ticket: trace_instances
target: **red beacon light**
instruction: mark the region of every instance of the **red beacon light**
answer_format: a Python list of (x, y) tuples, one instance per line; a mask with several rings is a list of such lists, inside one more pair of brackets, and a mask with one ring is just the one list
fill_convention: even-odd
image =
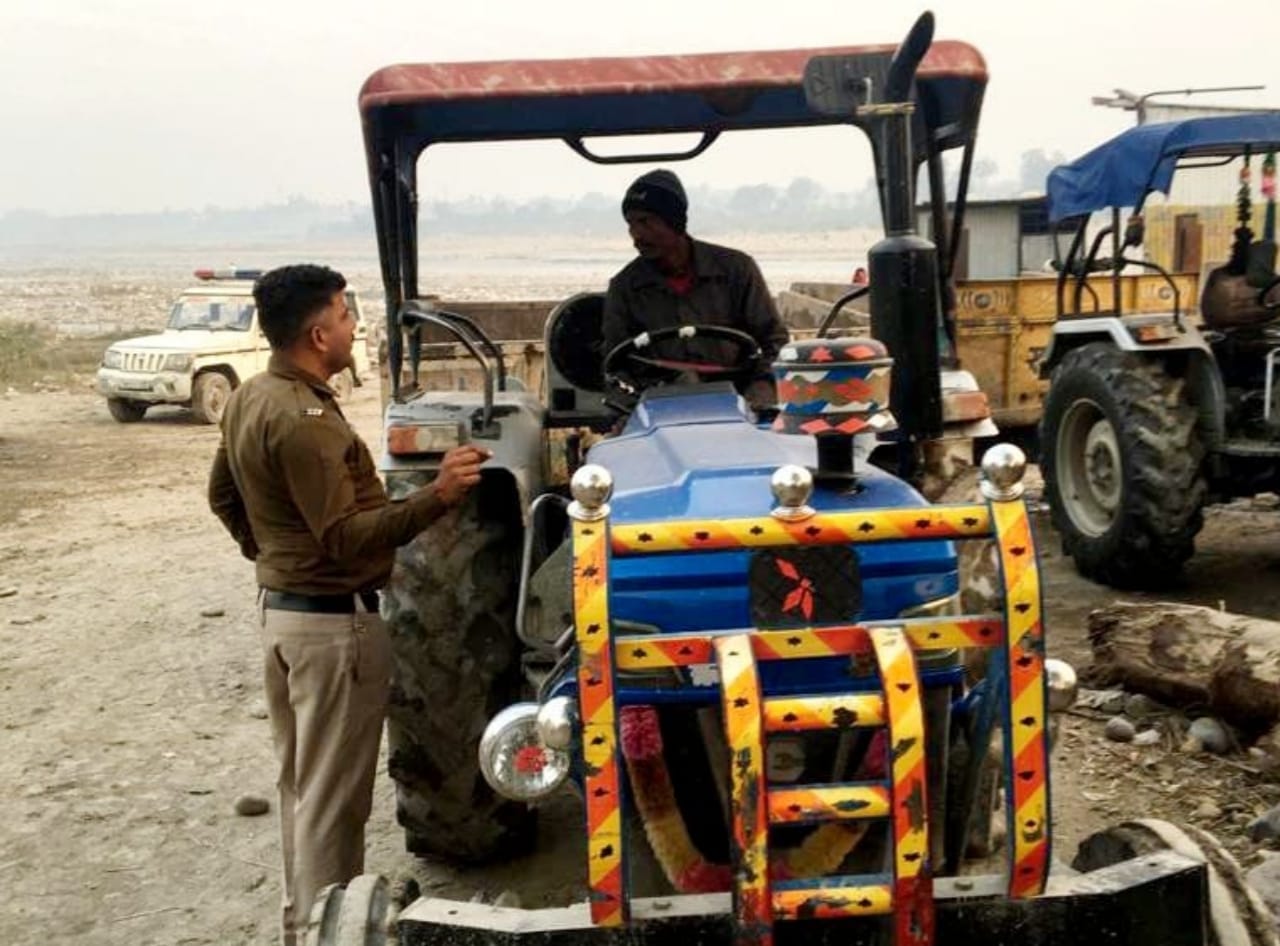
[(250, 269), (230, 268), (222, 269), (202, 268), (194, 271), (194, 276), (202, 281), (223, 280), (255, 280), (263, 276), (263, 270), (257, 269)]

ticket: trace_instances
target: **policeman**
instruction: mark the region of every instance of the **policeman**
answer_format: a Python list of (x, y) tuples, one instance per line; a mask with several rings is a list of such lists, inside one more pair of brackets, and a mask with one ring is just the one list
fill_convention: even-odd
[(265, 663), (265, 692), (279, 766), (278, 789), (283, 855), (282, 942), (288, 946), (302, 941), (312, 901), (324, 886), (349, 880), (363, 871), (364, 828), (371, 809), (373, 780), (391, 673), (389, 638), (378, 608), (378, 591), (390, 576), (395, 550), (464, 498), (490, 453), (470, 445), (447, 452), (435, 482), (399, 503), (390, 504), (367, 448), (345, 419), (325, 379), (350, 367), (356, 323), (345, 299), (345, 278), (328, 267), (292, 264), (266, 273), (253, 287), (260, 325), (272, 348), (268, 371), (250, 378), (233, 393), (226, 409), (209, 483), (209, 505), (256, 568)]

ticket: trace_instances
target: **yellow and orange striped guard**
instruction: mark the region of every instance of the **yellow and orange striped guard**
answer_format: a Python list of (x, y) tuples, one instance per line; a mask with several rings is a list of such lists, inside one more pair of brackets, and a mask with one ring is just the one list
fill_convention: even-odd
[(769, 874), (768, 839), (768, 789), (763, 759), (762, 697), (750, 634), (733, 634), (719, 637), (714, 642), (721, 674), (721, 696), (726, 737), (732, 758), (731, 777), (733, 820), (732, 830), (735, 912), (738, 923), (738, 945), (769, 946), (772, 942), (772, 907)]
[(573, 589), (575, 632), (578, 654), (578, 681), (584, 766), (584, 788), (587, 819), (589, 904), (592, 922), (601, 926), (620, 926), (628, 920), (629, 905), (623, 891), (625, 887), (619, 763), (613, 664), (608, 601), (608, 522), (604, 520), (573, 522)]
[(877, 628), (872, 634), (888, 715), (893, 810), (894, 868), (893, 904), (896, 930), (895, 946), (929, 946), (933, 943), (934, 911), (929, 860), (928, 812), (923, 701), (913, 653), (908, 638), (896, 628)]
[(612, 546), (617, 555), (800, 545), (827, 545), (920, 539), (954, 539), (986, 537), (991, 534), (991, 519), (986, 505), (955, 505), (859, 512), (820, 513), (799, 521), (784, 521), (772, 516), (722, 520), (675, 520), (619, 525), (612, 530)]
[(1050, 825), (1046, 731), (1046, 693), (1044, 681), (1045, 644), (1038, 570), (1026, 504), (1020, 499), (990, 503), (999, 546), (1007, 616), (1007, 710), (1004, 722), (1011, 799), (1009, 833), (1011, 839), (1008, 894), (1015, 899), (1036, 896), (1045, 890), (1050, 856)]

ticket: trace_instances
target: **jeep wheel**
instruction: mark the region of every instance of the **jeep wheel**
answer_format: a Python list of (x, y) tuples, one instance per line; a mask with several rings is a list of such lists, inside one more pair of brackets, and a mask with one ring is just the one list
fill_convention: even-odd
[(208, 424), (219, 424), (232, 390), (231, 382), (227, 376), (217, 371), (208, 371), (197, 376), (194, 382), (192, 397), (192, 412), (198, 421)]
[(469, 863), (518, 854), (532, 846), (534, 821), (531, 808), (499, 797), (486, 783), (479, 769), (478, 745), (486, 723), (499, 710), (521, 698), (520, 646), (514, 631), (521, 535), (514, 491), (506, 480), (486, 476), (461, 507), (444, 516), (398, 552), (396, 565), (383, 601), (392, 641), (394, 668), (388, 720), (389, 773), (397, 784), (397, 819), (405, 830), (407, 850)]
[(1249, 886), (1237, 861), (1211, 834), (1192, 826), (1180, 826), (1158, 819), (1141, 819), (1120, 824), (1089, 836), (1081, 842), (1071, 866), (1077, 871), (1088, 872), (1115, 865), (1127, 860), (1164, 851), (1172, 851), (1207, 865), (1209, 943), (1213, 946), (1277, 946), (1278, 941), (1272, 916), (1265, 903)]
[(1045, 404), (1041, 438), (1046, 497), (1065, 549), (1083, 576), (1118, 587), (1151, 588), (1167, 585), (1194, 551), (1194, 539), (1203, 524), (1202, 509), (1206, 488), (1201, 468), (1204, 452), (1196, 431), (1196, 412), (1185, 399), (1182, 380), (1168, 375), (1158, 361), (1118, 350), (1107, 343), (1093, 343), (1069, 352), (1055, 370)]
[(120, 398), (107, 398), (107, 405), (110, 415), (117, 421), (123, 423), (132, 423), (142, 420), (147, 410), (149, 405), (144, 402)]
[(345, 402), (350, 399), (354, 386), (353, 377), (350, 369), (344, 369), (343, 371), (330, 377), (328, 381), (329, 386), (334, 392), (339, 401)]

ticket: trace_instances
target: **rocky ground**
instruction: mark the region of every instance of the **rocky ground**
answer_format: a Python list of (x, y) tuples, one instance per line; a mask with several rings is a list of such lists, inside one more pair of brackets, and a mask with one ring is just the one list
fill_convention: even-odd
[[(0, 942), (13, 946), (65, 941), (81, 944), (214, 944), (232, 946), (272, 943), (277, 899), (275, 815), (244, 817), (232, 807), (242, 794), (272, 797), (273, 766), (260, 695), (252, 572), (204, 506), (204, 480), (218, 434), (177, 408), (155, 410), (139, 425), (118, 425), (83, 380), (0, 394), (0, 726), (0, 796), (6, 816), (0, 826)], [(1280, 800), (1280, 786), (1259, 776), (1247, 752), (1223, 757), (1182, 752), (1179, 718), (1148, 709), (1138, 728), (1155, 726), (1160, 734), (1148, 745), (1112, 742), (1102, 732), (1115, 707), (1079, 708), (1068, 717), (1054, 761), (1055, 844), (1065, 858), (1086, 833), (1129, 816), (1158, 816), (1208, 827), (1249, 865), (1261, 856), (1244, 831), (1248, 822)], [(526, 906), (566, 902), (583, 896), (583, 861), (576, 805), (567, 799), (552, 806), (543, 822), (543, 855), (497, 868), (460, 872), (405, 856), (392, 813), (392, 787), (380, 778), (370, 832), (369, 867), (420, 881), (425, 893), (467, 899), (515, 891)], [(1212, 511), (1184, 586), (1166, 597), (1268, 617), (1280, 614), (1280, 512), (1247, 503)], [(1084, 616), (1114, 594), (1077, 578), (1041, 515), (1039, 523), (1051, 652), (1078, 664), (1088, 663)], [(377, 440), (377, 394), (368, 386), (355, 396), (351, 418), (370, 441)]]

